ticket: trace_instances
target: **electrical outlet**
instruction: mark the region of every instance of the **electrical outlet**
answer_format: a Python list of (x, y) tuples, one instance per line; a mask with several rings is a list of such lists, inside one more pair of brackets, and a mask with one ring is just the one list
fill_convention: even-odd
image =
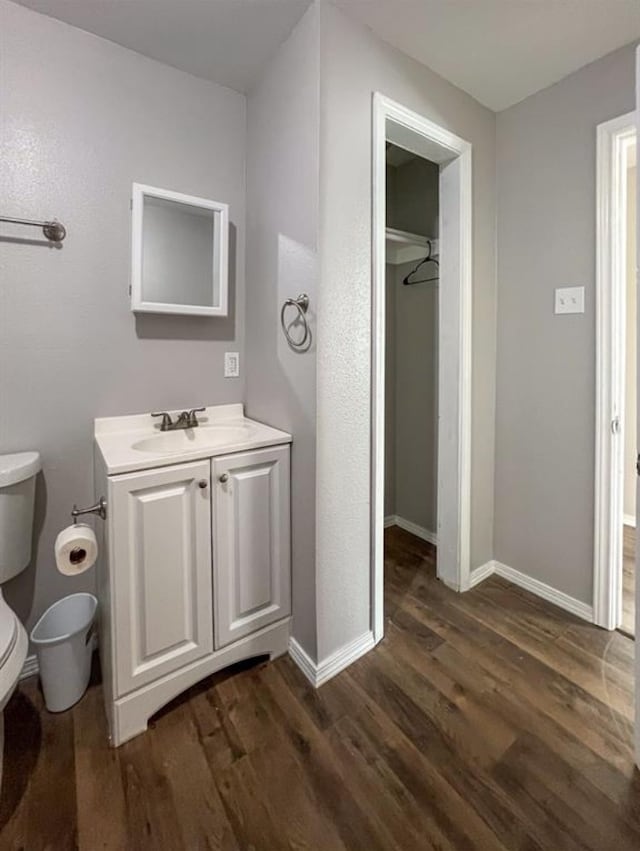
[(224, 359), (224, 378), (238, 378), (240, 373), (239, 356), (239, 352), (225, 352)]
[(573, 287), (557, 288), (555, 291), (555, 314), (579, 314), (585, 312), (585, 291), (583, 285), (578, 287)]

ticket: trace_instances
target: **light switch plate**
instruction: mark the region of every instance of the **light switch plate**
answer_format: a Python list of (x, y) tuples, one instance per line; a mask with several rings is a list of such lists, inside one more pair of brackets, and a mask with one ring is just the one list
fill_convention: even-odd
[(584, 286), (568, 287), (555, 289), (555, 314), (580, 314), (585, 312), (585, 297)]
[(225, 352), (224, 359), (224, 378), (234, 378), (239, 377), (240, 372), (239, 359), (239, 352)]

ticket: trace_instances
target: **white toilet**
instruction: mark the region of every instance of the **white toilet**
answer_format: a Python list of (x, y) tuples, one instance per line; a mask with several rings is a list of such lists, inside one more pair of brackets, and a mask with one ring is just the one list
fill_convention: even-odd
[(27, 633), (16, 615), (3, 599), (2, 585), (19, 573), (29, 564), (31, 553), (34, 501), (36, 476), (42, 466), (38, 452), (24, 452), (0, 456), (0, 775), (1, 779), (4, 732), (2, 713), (16, 686), (27, 655), (28, 641)]

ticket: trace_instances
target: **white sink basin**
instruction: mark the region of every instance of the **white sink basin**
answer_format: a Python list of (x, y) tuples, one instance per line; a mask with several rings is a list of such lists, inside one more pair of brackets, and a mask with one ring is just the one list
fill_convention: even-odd
[(137, 441), (132, 444), (132, 448), (137, 451), (158, 454), (168, 454), (179, 453), (193, 449), (201, 449), (208, 448), (217, 449), (228, 445), (232, 446), (249, 441), (254, 433), (253, 426), (242, 424), (235, 425), (217, 425), (201, 426), (191, 429), (183, 429), (158, 434)]
[[(161, 432), (148, 413), (97, 419), (95, 423), (95, 443), (108, 475), (133, 472), (202, 459), (212, 458), (231, 453), (270, 447), (291, 442), (291, 435), (260, 422), (245, 417), (243, 404), (238, 403), (220, 406), (208, 406), (202, 414), (198, 428)], [(172, 417), (177, 415), (175, 411), (171, 411)]]

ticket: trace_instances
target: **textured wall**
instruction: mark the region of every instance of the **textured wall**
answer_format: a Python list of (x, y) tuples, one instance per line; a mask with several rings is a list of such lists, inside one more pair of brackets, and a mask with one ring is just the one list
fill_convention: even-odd
[[(495, 511), (495, 558), (584, 602), (592, 604), (593, 572), (595, 413), (595, 341), (596, 125), (634, 109), (634, 50), (629, 46), (613, 53), (497, 115), (498, 280), (498, 322)], [(554, 316), (554, 288), (569, 285), (585, 285), (586, 312), (582, 315)]]
[[(0, 239), (0, 452), (40, 449), (45, 467), (37, 491), (36, 553), (30, 568), (7, 586), (7, 599), (28, 624), (59, 596), (94, 586), (93, 571), (73, 581), (56, 573), (52, 547), (57, 532), (69, 523), (72, 503), (87, 504), (93, 500), (92, 443), (94, 417), (243, 400), (243, 381), (222, 379), (224, 350), (243, 350), (241, 318), (244, 314), (244, 221), (245, 97), (175, 70), (76, 29), (2, 0), (0, 7), (0, 179), (3, 213), (36, 218), (56, 216), (68, 227), (68, 236), (60, 250), (44, 245), (36, 230), (3, 227), (2, 235), (15, 234), (15, 239)], [(129, 308), (130, 223), (129, 200), (133, 180), (229, 202), (232, 233), (230, 257), (231, 314), (228, 319), (150, 316), (134, 317)]]
[(321, 6), (321, 254), (322, 258), (318, 339), (318, 538), (317, 542), (318, 648), (321, 659), (365, 633), (370, 628), (370, 555), (371, 219), (371, 125), (372, 93), (377, 90), (452, 130), (474, 145), (473, 411), (471, 550), (473, 568), (492, 558), (495, 335), (494, 181), (495, 175), (495, 116), (463, 92), (378, 39), (329, 4)]
[[(316, 333), (318, 212), (319, 206), (319, 39), (317, 8), (311, 8), (279, 51), (248, 100), (247, 235), (247, 336), (246, 359), (247, 381), (247, 409), (250, 415), (293, 433), (292, 458), (292, 548), (294, 636), (312, 658), (316, 653), (315, 556)], [(302, 355), (289, 349), (280, 327), (280, 308), (286, 297), (296, 297), (302, 291), (310, 296), (309, 316), (315, 340), (310, 350)], [(290, 308), (287, 319), (294, 316)]]

